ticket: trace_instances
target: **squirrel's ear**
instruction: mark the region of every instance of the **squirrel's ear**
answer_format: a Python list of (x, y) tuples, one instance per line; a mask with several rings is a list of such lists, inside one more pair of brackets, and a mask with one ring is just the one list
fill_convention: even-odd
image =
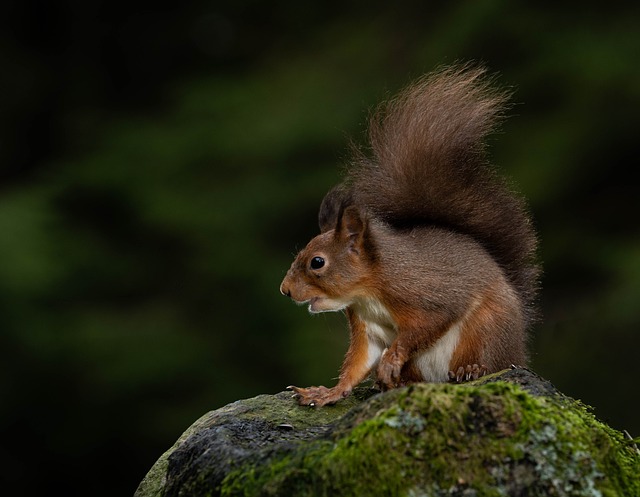
[(359, 209), (355, 206), (351, 205), (344, 210), (336, 231), (336, 234), (348, 240), (351, 248), (357, 250), (361, 243), (364, 237), (364, 233), (366, 229), (366, 221)]
[(350, 191), (342, 185), (337, 185), (332, 188), (325, 196), (321, 204), (318, 216), (318, 220), (321, 233), (334, 229), (338, 227), (339, 220), (344, 209), (352, 203), (352, 196)]

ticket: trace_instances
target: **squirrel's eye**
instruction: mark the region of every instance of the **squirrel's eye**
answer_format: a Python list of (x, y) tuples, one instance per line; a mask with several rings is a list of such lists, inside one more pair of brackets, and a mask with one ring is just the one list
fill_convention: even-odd
[(310, 263), (310, 267), (315, 270), (319, 269), (323, 267), (325, 263), (325, 260), (321, 257), (317, 256), (313, 258), (312, 258)]

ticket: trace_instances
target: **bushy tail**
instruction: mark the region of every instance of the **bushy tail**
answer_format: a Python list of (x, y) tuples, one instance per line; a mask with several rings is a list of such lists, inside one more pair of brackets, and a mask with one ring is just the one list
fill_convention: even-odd
[(493, 89), (482, 68), (464, 66), (445, 69), (421, 79), (406, 89), (397, 97), (381, 106), (370, 121), (369, 134), (371, 154), (359, 152), (347, 178), (354, 201), (392, 225), (400, 228), (418, 225), (434, 224), (467, 234), (478, 240), (502, 267), (519, 294), (526, 308), (530, 311), (536, 293), (539, 270), (535, 262), (536, 237), (522, 199), (511, 190), (503, 179), (496, 174), (486, 158), (485, 138), (493, 129), (502, 116), (509, 94)]

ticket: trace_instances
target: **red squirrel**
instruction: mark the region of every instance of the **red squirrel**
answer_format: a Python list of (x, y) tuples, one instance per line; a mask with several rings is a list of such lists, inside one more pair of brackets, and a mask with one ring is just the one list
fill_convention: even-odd
[(533, 319), (539, 271), (535, 258), (537, 239), (524, 203), (496, 173), (487, 160), (485, 139), (502, 117), (510, 95), (494, 88), (482, 67), (449, 67), (419, 79), (390, 101), (381, 105), (370, 119), (368, 132), (370, 151), (356, 150), (343, 183), (330, 190), (323, 200), (319, 211), (320, 233), (297, 255), (280, 287), (281, 293), (308, 307), (310, 312), (345, 311), (350, 326), (350, 342), (336, 387), (289, 387), (302, 405), (319, 406), (336, 403), (373, 372), (382, 390), (417, 382), (463, 381), (515, 365), (526, 365), (526, 331)]

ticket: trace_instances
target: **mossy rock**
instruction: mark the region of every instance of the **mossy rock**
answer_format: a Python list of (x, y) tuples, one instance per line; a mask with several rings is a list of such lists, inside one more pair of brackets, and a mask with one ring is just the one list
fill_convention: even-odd
[(526, 369), (512, 369), (463, 385), (420, 384), (380, 394), (360, 388), (355, 395), (335, 406), (317, 408), (299, 407), (287, 392), (239, 401), (209, 413), (196, 422), (155, 465), (137, 489), (136, 497), (165, 496), (413, 496), (604, 496), (640, 496), (640, 453), (632, 440), (597, 420), (586, 406), (557, 392), (552, 385)]

